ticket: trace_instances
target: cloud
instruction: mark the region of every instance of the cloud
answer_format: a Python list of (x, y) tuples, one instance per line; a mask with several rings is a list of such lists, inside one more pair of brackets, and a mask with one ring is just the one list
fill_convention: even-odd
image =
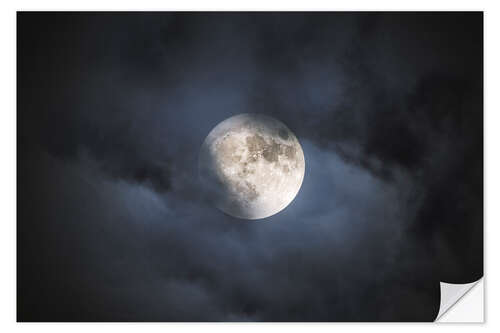
[[(468, 282), (482, 275), (482, 66), (480, 45), (482, 15), (435, 15), (271, 14), (164, 14), (51, 16), (23, 14), (19, 19), (18, 224), (18, 315), (21, 320), (217, 321), (222, 320), (306, 321), (433, 320), (439, 308), (439, 281)], [(293, 130), (303, 145), (307, 170), (301, 191), (285, 211), (262, 221), (249, 222), (232, 218), (213, 208), (198, 188), (197, 152), (209, 131), (222, 120), (242, 112), (258, 112), (277, 117)], [(429, 38), (427, 24), (437, 33)], [(448, 36), (442, 47), (440, 36)]]

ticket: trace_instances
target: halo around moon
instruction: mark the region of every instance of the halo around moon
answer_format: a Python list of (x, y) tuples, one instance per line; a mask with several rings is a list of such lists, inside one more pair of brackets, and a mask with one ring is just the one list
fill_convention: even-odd
[(208, 134), (201, 148), (199, 158), (199, 172), (203, 187), (208, 193), (215, 206), (224, 212), (235, 217), (247, 219), (261, 219), (276, 214), (288, 206), (299, 192), (304, 177), (305, 167), (305, 159), (300, 143), (290, 129), (281, 122), (269, 116), (248, 113), (236, 115), (221, 122)]

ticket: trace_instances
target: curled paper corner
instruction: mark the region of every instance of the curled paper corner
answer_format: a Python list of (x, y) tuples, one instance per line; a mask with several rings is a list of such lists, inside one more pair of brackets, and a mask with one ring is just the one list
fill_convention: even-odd
[[(437, 322), (483, 322), (483, 282), (481, 277), (479, 280), (470, 283), (462, 284), (455, 284), (440, 282), (440, 291), (441, 295), (439, 312), (435, 320)], [(456, 304), (461, 303), (463, 297), (466, 304), (459, 304), (461, 307), (460, 311), (452, 318), (443, 318), (448, 316), (448, 312), (450, 309), (455, 308)], [(475, 296), (473, 300), (468, 300), (464, 296), (470, 292), (476, 285), (480, 285), (481, 288)], [(468, 313), (475, 310), (477, 314), (474, 318), (464, 318), (459, 315), (463, 312)], [(443, 317), (446, 313), (447, 315)]]

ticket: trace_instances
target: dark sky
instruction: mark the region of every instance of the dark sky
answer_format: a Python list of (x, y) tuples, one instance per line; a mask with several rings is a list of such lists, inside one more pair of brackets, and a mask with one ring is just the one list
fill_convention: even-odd
[[(433, 321), (439, 310), (439, 282), (464, 283), (475, 281), (483, 275), (483, 13), (90, 13), (82, 14), (19, 13), (17, 17), (17, 161), (17, 308), (19, 321)], [(197, 171), (198, 150), (209, 131), (225, 118), (244, 112), (263, 113), (277, 118), (291, 128), (303, 146), (307, 169), (300, 193), (283, 212), (261, 221), (238, 220), (215, 209), (200, 195)]]

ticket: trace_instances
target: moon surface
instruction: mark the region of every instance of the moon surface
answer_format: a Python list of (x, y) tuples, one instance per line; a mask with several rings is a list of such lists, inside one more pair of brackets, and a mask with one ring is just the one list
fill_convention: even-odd
[(271, 117), (258, 114), (245, 113), (228, 118), (217, 125), (207, 136), (201, 148), (199, 158), (199, 170), (203, 188), (208, 192), (210, 200), (222, 211), (232, 216), (245, 219), (261, 219), (276, 214), (288, 206), (296, 196), (302, 184), (305, 171), (305, 161), (303, 151), (297, 138), (283, 123)]

